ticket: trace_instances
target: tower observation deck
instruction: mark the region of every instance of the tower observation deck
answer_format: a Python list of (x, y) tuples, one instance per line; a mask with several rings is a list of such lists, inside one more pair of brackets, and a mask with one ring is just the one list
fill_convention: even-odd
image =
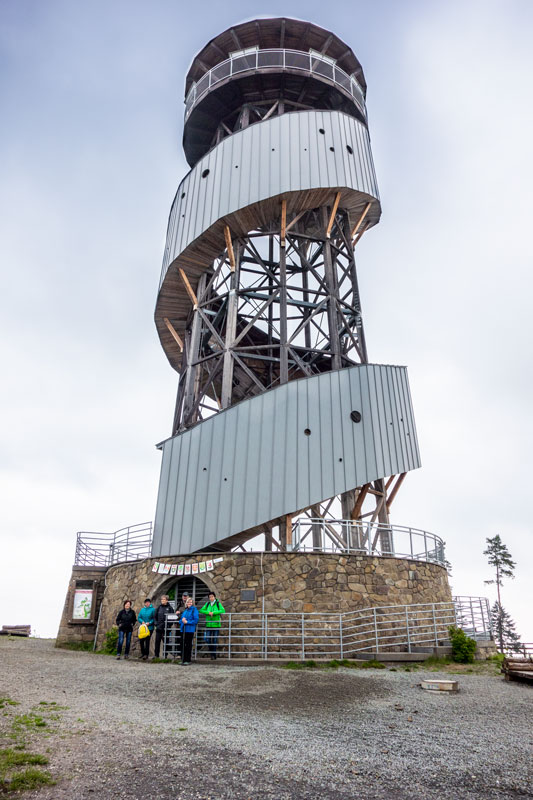
[[(405, 367), (369, 364), (354, 253), (361, 236), (379, 221), (381, 210), (368, 133), (364, 73), (351, 48), (334, 34), (305, 21), (281, 18), (255, 20), (231, 28), (210, 41), (194, 59), (186, 78), (183, 147), (191, 169), (178, 188), (170, 213), (155, 319), (162, 347), (179, 380), (171, 438), (162, 443), (163, 461), (154, 532), (153, 556), (232, 549), (262, 533), (266, 550), (293, 550), (293, 530), (299, 518), (312, 520), (309, 537), (319, 547), (319, 525), (339, 547), (363, 545), (365, 521), (386, 541), (390, 506), (407, 472), (420, 466), (414, 419)], [(334, 511), (346, 524), (333, 530), (326, 521)]]

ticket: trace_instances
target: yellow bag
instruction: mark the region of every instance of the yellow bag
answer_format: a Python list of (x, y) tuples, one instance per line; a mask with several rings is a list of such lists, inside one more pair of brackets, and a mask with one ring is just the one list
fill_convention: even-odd
[(138, 638), (141, 639), (145, 638), (149, 636), (150, 636), (150, 631), (147, 624), (143, 623), (139, 626), (138, 634)]

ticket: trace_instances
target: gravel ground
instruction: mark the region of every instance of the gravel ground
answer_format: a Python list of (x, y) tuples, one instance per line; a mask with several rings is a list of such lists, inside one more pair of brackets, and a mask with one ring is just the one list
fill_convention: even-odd
[(26, 742), (35, 752), (48, 753), (56, 785), (24, 796), (52, 800), (98, 798), (152, 798), (156, 800), (296, 799), (364, 800), (461, 800), (532, 797), (533, 694), (531, 685), (505, 682), (500, 676), (461, 675), (458, 695), (424, 692), (418, 685), (425, 672), (354, 669), (293, 671), (278, 668), (196, 664), (189, 667), (116, 660), (106, 656), (57, 650), (49, 640), (0, 639), (0, 694), (21, 702), (19, 707), (7, 707), (0, 718), (0, 742), (5, 748), (14, 715), (45, 707), (42, 702), (65, 705), (44, 729), (26, 735)]

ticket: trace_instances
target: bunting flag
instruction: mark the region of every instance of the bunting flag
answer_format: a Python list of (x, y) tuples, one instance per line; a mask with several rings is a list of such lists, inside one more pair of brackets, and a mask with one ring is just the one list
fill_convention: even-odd
[(155, 561), (152, 568), (153, 573), (175, 576), (176, 575), (179, 577), (185, 575), (204, 573), (215, 569), (214, 565), (223, 561), (223, 557), (217, 557), (217, 558), (191, 564), (169, 564), (162, 562)]

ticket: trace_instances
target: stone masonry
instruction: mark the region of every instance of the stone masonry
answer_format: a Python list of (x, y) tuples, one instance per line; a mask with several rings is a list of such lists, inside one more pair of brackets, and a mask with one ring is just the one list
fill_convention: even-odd
[[(215, 565), (215, 570), (197, 575), (220, 598), (228, 612), (257, 612), (262, 610), (264, 589), (264, 611), (269, 612), (341, 612), (373, 606), (451, 601), (451, 596), (446, 570), (438, 565), (404, 559), (318, 553), (214, 553), (182, 557), (169, 557), (163, 560), (170, 564), (186, 564), (223, 556), (223, 560)], [(106, 587), (101, 605), (96, 646), (101, 645), (107, 631), (112, 627), (125, 599), (131, 599), (135, 610), (139, 610), (146, 596), (154, 597), (154, 605), (159, 602), (159, 596), (179, 579), (175, 576), (160, 575), (152, 572), (155, 558), (111, 566), (105, 575)], [(64, 614), (59, 631), (58, 644), (83, 639), (89, 641), (95, 637), (96, 623), (82, 632), (68, 623)], [(241, 602), (242, 589), (256, 589), (256, 602)]]

